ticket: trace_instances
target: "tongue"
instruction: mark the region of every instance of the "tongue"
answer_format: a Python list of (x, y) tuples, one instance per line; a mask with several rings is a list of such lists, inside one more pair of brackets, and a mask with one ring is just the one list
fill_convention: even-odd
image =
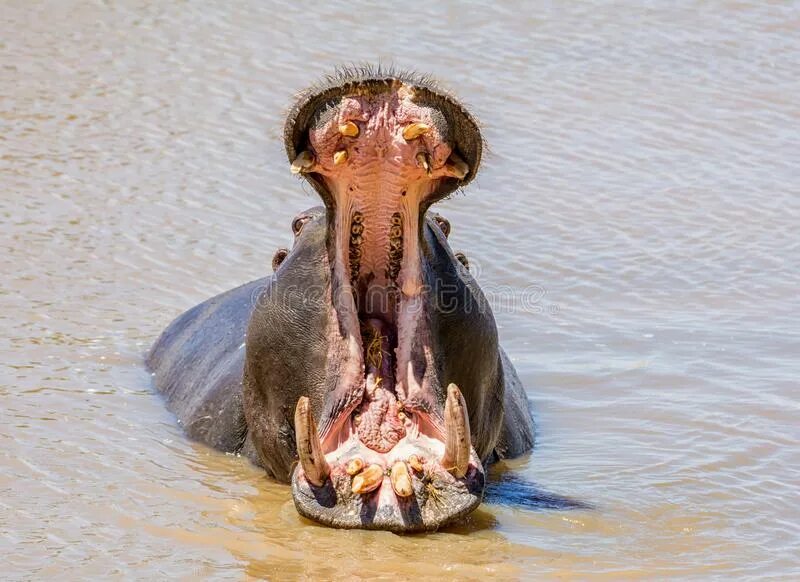
[(371, 449), (381, 453), (389, 452), (405, 435), (404, 419), (394, 391), (393, 357), (391, 352), (390, 331), (386, 323), (378, 319), (370, 319), (364, 322), (362, 329), (366, 372), (366, 387), (362, 403), (357, 411), (356, 422), (356, 431), (361, 442)]

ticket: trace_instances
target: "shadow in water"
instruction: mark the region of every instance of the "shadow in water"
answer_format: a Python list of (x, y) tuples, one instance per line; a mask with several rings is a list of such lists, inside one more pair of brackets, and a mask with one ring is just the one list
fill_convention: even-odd
[(518, 474), (505, 468), (499, 467), (490, 471), (490, 475), (487, 481), (484, 497), (484, 503), (493, 504), (535, 510), (558, 510), (591, 509), (596, 508), (592, 504), (555, 493), (546, 491)]

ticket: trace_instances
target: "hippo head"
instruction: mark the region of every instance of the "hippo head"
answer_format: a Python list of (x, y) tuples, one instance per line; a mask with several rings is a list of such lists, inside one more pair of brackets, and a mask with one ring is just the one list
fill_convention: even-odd
[(482, 292), (447, 243), (448, 223), (427, 213), (431, 205), (471, 181), (480, 163), (482, 140), (477, 123), (466, 109), (426, 78), (393, 71), (347, 69), (301, 95), (290, 112), (285, 127), (285, 145), (292, 172), (310, 182), (325, 204), (294, 219), (294, 248), (277, 256), (275, 276), (259, 297), (247, 331), (244, 397), (250, 436), (267, 471), (277, 478), (291, 480), (294, 502), (301, 515), (331, 526), (408, 531), (432, 530), (473, 510), (482, 500), (485, 476), (481, 462), (491, 455), (501, 429), (503, 381), (494, 320)]

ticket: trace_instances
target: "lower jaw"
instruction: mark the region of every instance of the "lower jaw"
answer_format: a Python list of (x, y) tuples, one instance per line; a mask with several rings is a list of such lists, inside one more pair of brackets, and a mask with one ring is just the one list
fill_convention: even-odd
[(316, 487), (296, 472), (292, 480), (292, 494), (297, 511), (305, 517), (328, 526), (349, 529), (353, 528), (384, 530), (400, 533), (410, 533), (436, 530), (470, 513), (481, 503), (485, 480), (483, 472), (478, 466), (470, 466), (466, 475), (459, 480), (444, 470), (412, 479), (414, 493), (407, 497), (397, 497), (388, 478), (384, 479), (379, 487), (368, 495), (353, 493), (351, 489), (351, 477), (344, 472), (333, 472), (322, 486)]
[[(325, 459), (311, 465), (297, 464), (292, 477), (292, 492), (297, 511), (305, 517), (331, 527), (389, 530), (400, 534), (435, 530), (470, 513), (481, 503), (485, 484), (484, 471), (474, 449), (461, 449), (461, 456), (453, 456), (453, 425), (436, 430), (428, 413), (410, 410), (405, 420), (405, 433), (390, 447), (376, 447), (369, 439), (365, 442), (357, 429), (354, 416), (350, 416), (334, 440), (338, 444), (326, 454), (318, 453)], [(306, 468), (325, 466), (324, 472), (314, 472), (313, 482), (307, 477)], [(468, 425), (465, 412), (461, 417), (467, 431), (465, 443), (469, 443)], [(453, 399), (453, 388), (448, 387), (448, 407)], [(449, 414), (445, 406), (445, 419), (451, 419), (459, 415)], [(445, 435), (446, 443), (434, 434), (439, 432)]]

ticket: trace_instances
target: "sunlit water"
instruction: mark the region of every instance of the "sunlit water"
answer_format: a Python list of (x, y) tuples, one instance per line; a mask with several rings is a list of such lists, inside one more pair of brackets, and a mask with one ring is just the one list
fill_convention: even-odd
[[(270, 577), (501, 578), (800, 577), (800, 98), (800, 8), (797, 3), (727, 2), (639, 2), (499, 3), (494, 8), (418, 1), (380, 9), (370, 3), (156, 2), (11, 2), (0, 7), (0, 542), (3, 578), (184, 577)], [(280, 137), (283, 115), (294, 93), (338, 63), (380, 60), (431, 72), (462, 97), (483, 121), (491, 151), (475, 184), (439, 208), (453, 222), (452, 246), (465, 252), (494, 303), (502, 340), (525, 382), (538, 420), (538, 445), (531, 458), (511, 464), (512, 475), (537, 485), (526, 508), (504, 504), (503, 487), (469, 519), (441, 533), (418, 536), (325, 529), (298, 518), (286, 486), (271, 483), (245, 461), (188, 442), (152, 391), (142, 355), (164, 327), (182, 311), (216, 293), (268, 273), (273, 250), (289, 243), (292, 215), (318, 202), (311, 189), (290, 176)], [(550, 509), (547, 494), (563, 495), (594, 508)]]

